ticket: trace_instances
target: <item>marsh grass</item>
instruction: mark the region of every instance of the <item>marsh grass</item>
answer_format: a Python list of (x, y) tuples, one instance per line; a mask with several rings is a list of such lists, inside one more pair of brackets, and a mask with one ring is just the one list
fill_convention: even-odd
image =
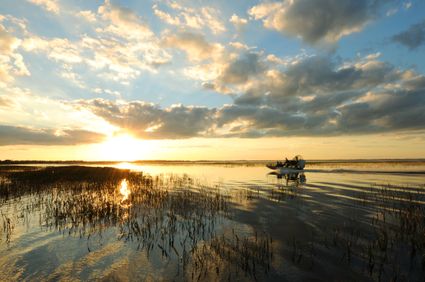
[[(116, 230), (118, 240), (130, 243), (138, 250), (146, 252), (147, 256), (159, 254), (164, 261), (178, 261), (176, 273), (184, 277), (188, 272), (195, 273), (210, 271), (196, 261), (205, 261), (207, 257), (200, 257), (199, 246), (207, 246), (217, 254), (221, 260), (230, 260), (221, 252), (225, 249), (233, 250), (232, 258), (236, 258), (236, 267), (243, 273), (255, 276), (255, 265), (262, 266), (263, 260), (271, 250), (267, 240), (266, 250), (262, 240), (249, 241), (242, 235), (235, 235), (239, 243), (233, 248), (234, 240), (225, 240), (217, 234), (217, 226), (230, 218), (229, 207), (229, 195), (216, 188), (206, 187), (186, 175), (159, 175), (155, 177), (125, 170), (109, 168), (83, 167), (74, 166), (70, 167), (49, 167), (37, 170), (9, 171), (7, 175), (8, 181), (0, 182), (0, 198), (3, 203), (14, 201), (24, 218), (35, 212), (39, 213), (39, 224), (45, 231), (58, 231), (64, 235), (76, 237), (86, 241), (87, 252), (91, 252), (97, 247), (91, 243), (93, 237), (102, 237), (102, 232), (108, 229)], [(22, 217), (10, 214), (2, 214), (3, 236), (8, 244), (13, 238), (13, 226)], [(119, 193), (124, 178), (130, 191), (128, 198)], [(241, 263), (245, 260), (249, 263), (249, 267)]]
[(338, 250), (342, 261), (345, 261), (353, 267), (366, 274), (375, 281), (400, 281), (411, 280), (411, 277), (422, 277), (425, 273), (425, 198), (422, 187), (408, 187), (402, 188), (389, 185), (374, 185), (368, 190), (358, 194), (358, 198), (362, 199), (362, 204), (370, 215), (366, 226), (359, 224), (357, 219), (352, 219), (336, 226), (327, 234), (332, 234), (331, 238), (324, 239), (328, 245)]
[(198, 281), (213, 280), (224, 280), (231, 281), (236, 278), (241, 274), (246, 277), (255, 279), (267, 277), (271, 267), (273, 256), (273, 239), (267, 234), (260, 234), (255, 233), (254, 236), (246, 237), (239, 236), (233, 228), (231, 232), (225, 233), (220, 236), (215, 236), (210, 240), (203, 243), (194, 248), (190, 261), (191, 268), (190, 279)]

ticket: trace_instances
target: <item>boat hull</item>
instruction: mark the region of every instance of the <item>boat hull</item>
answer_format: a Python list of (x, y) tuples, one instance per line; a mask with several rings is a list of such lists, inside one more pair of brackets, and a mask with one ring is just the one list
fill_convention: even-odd
[(278, 172), (280, 174), (284, 174), (299, 173), (304, 171), (302, 170), (293, 168), (282, 167), (274, 169), (274, 171)]

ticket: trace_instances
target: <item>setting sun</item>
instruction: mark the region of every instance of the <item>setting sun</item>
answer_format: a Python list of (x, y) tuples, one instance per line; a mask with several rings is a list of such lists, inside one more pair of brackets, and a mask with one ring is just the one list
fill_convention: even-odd
[(107, 156), (107, 159), (113, 160), (132, 161), (137, 159), (141, 155), (146, 152), (147, 148), (145, 142), (137, 139), (130, 135), (126, 134), (122, 135), (114, 136), (109, 139), (100, 145), (101, 148), (100, 153)]

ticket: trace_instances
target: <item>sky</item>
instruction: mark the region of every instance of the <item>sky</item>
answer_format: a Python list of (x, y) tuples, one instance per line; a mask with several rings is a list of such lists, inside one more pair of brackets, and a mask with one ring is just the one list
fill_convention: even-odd
[(129, 160), (162, 159), (201, 160), (279, 159), (299, 154), (308, 159), (393, 158), (425, 158), (425, 0), (295, 0), (270, 1), (134, 0), (2, 0), (0, 4), (0, 159), (29, 160)]

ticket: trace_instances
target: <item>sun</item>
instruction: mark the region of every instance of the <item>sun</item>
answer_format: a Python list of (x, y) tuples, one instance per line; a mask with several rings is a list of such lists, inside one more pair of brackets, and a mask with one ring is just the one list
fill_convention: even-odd
[(143, 140), (139, 140), (130, 135), (126, 134), (120, 134), (122, 135), (113, 136), (101, 144), (101, 148), (102, 159), (108, 160), (121, 161), (132, 161), (136, 160), (140, 158), (140, 154), (146, 149), (146, 145), (143, 144)]

